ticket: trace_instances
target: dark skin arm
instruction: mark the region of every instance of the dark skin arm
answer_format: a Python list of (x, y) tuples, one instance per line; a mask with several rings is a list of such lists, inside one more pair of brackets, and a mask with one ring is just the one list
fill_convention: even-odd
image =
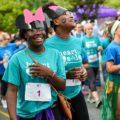
[(106, 65), (107, 69), (107, 72), (110, 73), (116, 72), (120, 70), (120, 64), (118, 65), (114, 65), (114, 62), (113, 61), (109, 61), (109, 63), (108, 61)]
[(65, 88), (65, 80), (63, 80), (63, 79), (58, 77), (54, 72), (47, 67), (41, 64), (37, 63), (38, 64), (30, 65), (30, 74), (35, 77), (36, 77), (40, 76), (46, 78), (48, 81), (49, 82), (57, 89), (60, 90)]
[(81, 82), (86, 80), (87, 76), (87, 73), (85, 69), (83, 68), (75, 68), (71, 70), (66, 73), (67, 79), (79, 79)]
[(8, 88), (6, 96), (8, 108), (8, 111), (10, 116), (10, 120), (17, 120), (16, 112), (16, 108), (17, 96), (17, 89), (18, 91), (17, 86), (13, 85), (9, 83), (8, 84)]

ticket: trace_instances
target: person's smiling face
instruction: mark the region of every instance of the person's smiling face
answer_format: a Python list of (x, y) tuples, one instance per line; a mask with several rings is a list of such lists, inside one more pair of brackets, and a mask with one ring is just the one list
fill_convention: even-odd
[(37, 29), (33, 29), (31, 30), (27, 30), (25, 34), (25, 35), (27, 39), (28, 45), (30, 44), (32, 46), (37, 46), (35, 47), (43, 45), (43, 43), (46, 37), (46, 34), (44, 30)]

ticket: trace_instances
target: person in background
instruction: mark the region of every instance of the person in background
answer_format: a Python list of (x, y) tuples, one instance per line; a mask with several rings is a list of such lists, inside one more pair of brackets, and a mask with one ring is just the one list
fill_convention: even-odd
[(90, 22), (93, 26), (93, 31), (92, 35), (95, 36), (97, 36), (98, 38), (99, 34), (99, 29), (97, 25), (97, 21), (94, 20), (96, 19), (91, 19)]
[(73, 35), (78, 38), (81, 39), (82, 39), (82, 37), (86, 34), (83, 32), (83, 28), (81, 24), (79, 23), (77, 23), (75, 29), (75, 33)]
[(0, 35), (1, 42), (0, 47), (0, 75), (1, 89), (1, 102), (3, 106), (3, 108), (7, 108), (6, 99), (5, 101), (6, 97), (5, 96), (7, 88), (7, 83), (4, 81), (2, 81), (2, 77), (9, 61), (9, 60), (14, 53), (14, 52), (21, 43), (19, 42), (13, 43), (9, 43), (10, 39), (10, 35), (8, 33), (4, 32), (3, 31)]
[(25, 41), (26, 40), (20, 37), (19, 36), (19, 35), (15, 37), (15, 42), (21, 42), (21, 43), (14, 52), (15, 53), (16, 53), (23, 49), (27, 47), (27, 42)]
[(55, 32), (53, 28), (51, 28), (53, 27), (49, 28), (48, 33), (48, 37), (49, 37), (55, 34)]
[(103, 38), (101, 40), (101, 44), (103, 48), (102, 55), (102, 63), (103, 69), (104, 81), (105, 81), (107, 77), (106, 66), (106, 58), (107, 60), (106, 55), (106, 50), (108, 46), (111, 42), (112, 40), (109, 30), (108, 30), (110, 26), (111, 22), (105, 22), (105, 28), (103, 32)]
[(81, 82), (85, 80), (87, 76), (86, 70), (81, 66), (83, 66), (82, 63), (83, 62), (87, 61), (83, 58), (85, 58), (85, 54), (81, 54), (83, 53), (82, 45), (80, 40), (73, 36), (71, 36), (71, 32), (74, 28), (76, 25), (69, 11), (68, 11), (64, 8), (54, 4), (48, 4), (44, 6), (43, 7), (43, 11), (52, 19), (51, 24), (52, 24), (56, 34), (46, 39), (45, 46), (59, 50), (63, 58), (65, 64), (66, 76), (67, 78), (66, 83), (66, 87), (64, 91), (61, 93), (63, 94), (69, 99), (69, 103), (70, 102), (73, 109), (72, 110), (72, 120), (89, 120), (89, 117), (87, 108), (84, 97), (81, 91)]
[(117, 16), (115, 17), (115, 21), (116, 20), (120, 21), (120, 12), (117, 12)]
[(88, 58), (89, 67), (88, 72), (88, 79), (90, 80), (90, 84), (89, 86), (90, 88), (90, 92), (88, 96), (87, 101), (91, 102), (92, 101), (94, 100), (96, 104), (96, 108), (99, 108), (101, 105), (102, 104), (97, 91), (96, 84), (96, 78), (99, 68), (98, 52), (98, 51), (102, 51), (103, 49), (101, 45), (100, 41), (98, 37), (92, 35), (93, 31), (93, 25), (91, 23), (87, 23), (84, 27), (84, 30), (86, 34), (83, 38), (82, 41), (83, 49), (84, 47)]
[(113, 38), (113, 40), (109, 45), (107, 48), (106, 52), (106, 56), (107, 60), (106, 67), (108, 73), (108, 77), (106, 83), (104, 91), (103, 102), (102, 116), (102, 120), (120, 120), (120, 104), (119, 106), (120, 102), (120, 51), (119, 53), (120, 47), (120, 21), (116, 20), (118, 21), (114, 21), (111, 25), (110, 29), (109, 30)]
[[(61, 90), (65, 88), (65, 81), (64, 79), (66, 78), (64, 64), (61, 56), (59, 52), (56, 50), (44, 47), (43, 44), (45, 40), (47, 32), (47, 28), (44, 15), (42, 11), (42, 8), (38, 8), (35, 14), (33, 14), (27, 9), (26, 8), (23, 12), (24, 14), (18, 16), (16, 20), (16, 24), (20, 31), (20, 37), (24, 39), (25, 39), (28, 44), (28, 47), (18, 52), (13, 55), (9, 62), (6, 70), (4, 74), (3, 79), (4, 81), (8, 82), (8, 88), (6, 96), (7, 100), (9, 114), (10, 116), (10, 120), (63, 120), (63, 117), (61, 112), (57, 103), (57, 95), (53, 89), (51, 87), (49, 83), (51, 83), (57, 90)], [(52, 52), (52, 57), (51, 55)]]

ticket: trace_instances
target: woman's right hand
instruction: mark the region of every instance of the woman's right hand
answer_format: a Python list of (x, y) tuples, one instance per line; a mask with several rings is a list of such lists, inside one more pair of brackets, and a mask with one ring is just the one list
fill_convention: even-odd
[(44, 65), (37, 63), (38, 64), (34, 64), (29, 66), (30, 70), (30, 74), (35, 77), (39, 76), (42, 77), (51, 77), (52, 76), (54, 72)]

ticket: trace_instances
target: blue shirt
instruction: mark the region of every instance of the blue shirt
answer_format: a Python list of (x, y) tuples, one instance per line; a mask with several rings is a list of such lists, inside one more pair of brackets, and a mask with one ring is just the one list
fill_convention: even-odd
[[(113, 61), (114, 63), (114, 65), (119, 65), (120, 63), (120, 44), (119, 44), (114, 41), (112, 41), (109, 45), (106, 51), (106, 55), (107, 61)], [(119, 74), (120, 74), (120, 71), (116, 72), (113, 72)]]
[[(9, 43), (8, 45), (4, 47), (0, 47), (0, 61), (2, 61), (6, 56), (8, 60), (9, 59), (10, 59), (16, 49), (16, 44), (14, 43)], [(4, 65), (2, 64), (0, 64), (0, 75), (3, 75), (5, 70)]]

